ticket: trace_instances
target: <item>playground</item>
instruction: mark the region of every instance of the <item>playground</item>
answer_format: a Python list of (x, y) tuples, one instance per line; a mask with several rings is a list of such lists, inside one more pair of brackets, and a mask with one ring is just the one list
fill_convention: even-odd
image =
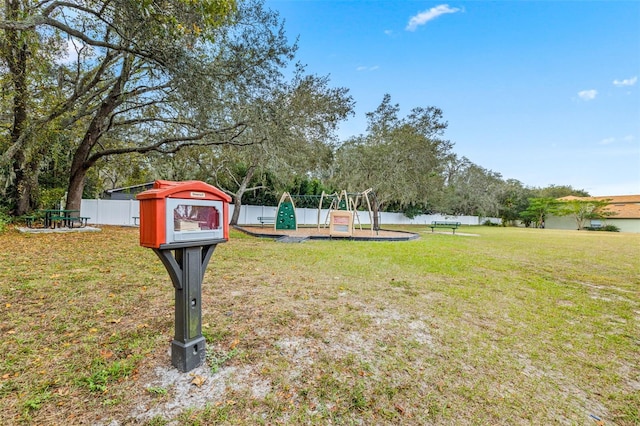
[[(417, 233), (402, 231), (385, 230), (380, 228), (377, 212), (372, 209), (372, 199), (376, 204), (375, 195), (370, 188), (362, 192), (350, 193), (344, 191), (328, 194), (323, 191), (321, 195), (313, 196), (293, 196), (287, 192), (283, 193), (278, 204), (276, 216), (272, 217), (260, 217), (261, 226), (242, 225), (235, 228), (252, 236), (272, 238), (282, 242), (300, 242), (310, 239), (347, 239), (357, 241), (406, 241), (420, 237)], [(317, 203), (317, 221), (316, 226), (298, 226), (295, 199), (307, 202)], [(366, 216), (367, 225), (363, 226), (362, 216)]]

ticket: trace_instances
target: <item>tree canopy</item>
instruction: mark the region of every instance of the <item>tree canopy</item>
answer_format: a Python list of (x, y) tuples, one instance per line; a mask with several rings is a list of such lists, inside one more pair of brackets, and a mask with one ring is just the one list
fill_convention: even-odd
[[(238, 100), (242, 95), (242, 105), (249, 105), (247, 96), (260, 97), (280, 77), (283, 67), (293, 56), (296, 46), (288, 44), (282, 26), (275, 13), (265, 10), (259, 1), (164, 1), (83, 1), (35, 3), (15, 0), (7, 3), (1, 26), (3, 30), (2, 51), (11, 89), (5, 103), (13, 106), (10, 137), (3, 139), (1, 165), (10, 173), (5, 173), (7, 193), (15, 199), (18, 213), (26, 211), (32, 204), (36, 182), (27, 180), (25, 171), (31, 169), (30, 179), (40, 171), (42, 160), (50, 154), (43, 130), (64, 134), (65, 151), (70, 153), (68, 207), (78, 209), (88, 170), (103, 158), (122, 154), (158, 152), (169, 154), (191, 145), (233, 144), (260, 112), (250, 108), (239, 109)], [(38, 55), (38, 46), (47, 40), (57, 47), (53, 54)], [(32, 103), (41, 90), (55, 95), (36, 106)], [(65, 46), (74, 46), (75, 59), (64, 61)]]
[(374, 189), (380, 208), (393, 202), (403, 208), (413, 203), (425, 203), (432, 197), (436, 197), (443, 182), (443, 171), (448, 158), (452, 155), (450, 142), (441, 138), (447, 124), (443, 119), (442, 111), (435, 107), (416, 107), (405, 117), (399, 117), (400, 105), (391, 103), (391, 97), (387, 93), (376, 110), (367, 114), (368, 124), (367, 133), (348, 140), (337, 149), (332, 181), (335, 186), (354, 192), (370, 188)]
[(454, 144), (443, 136), (448, 126), (443, 111), (434, 106), (415, 106), (405, 117), (387, 93), (375, 110), (367, 113), (367, 132), (342, 141), (336, 136), (339, 123), (353, 113), (355, 102), (344, 88), (331, 87), (329, 77), (309, 74), (303, 65), (294, 63), (298, 42), (289, 43), (279, 14), (265, 7), (263, 0), (78, 0), (58, 1), (7, 0), (0, 12), (0, 208), (18, 216), (39, 207), (47, 207), (67, 194), (66, 207), (79, 210), (83, 194), (94, 197), (105, 189), (159, 179), (198, 179), (214, 183), (233, 196), (238, 208), (247, 192), (257, 200), (275, 199), (274, 193), (293, 187), (296, 191), (343, 190), (358, 192), (373, 187), (377, 209), (401, 210), (407, 215), (428, 212), (502, 217), (505, 223), (523, 219), (539, 223), (544, 215), (535, 200), (588, 194), (565, 185), (533, 189), (454, 154)]
[(592, 219), (603, 219), (612, 216), (613, 214), (605, 208), (611, 203), (611, 199), (587, 200), (573, 197), (575, 198), (560, 200), (556, 212), (557, 215), (562, 216), (569, 216), (575, 219), (577, 230), (581, 230), (585, 228), (586, 221)]

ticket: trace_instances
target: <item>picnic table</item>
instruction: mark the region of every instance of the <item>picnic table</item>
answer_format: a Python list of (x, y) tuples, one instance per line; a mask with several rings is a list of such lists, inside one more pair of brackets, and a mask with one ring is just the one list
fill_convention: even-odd
[(66, 227), (73, 227), (74, 222), (78, 222), (81, 225), (86, 224), (88, 218), (79, 217), (80, 210), (51, 209), (43, 209), (38, 212), (45, 214), (43, 219), (45, 228), (53, 228), (57, 224)]

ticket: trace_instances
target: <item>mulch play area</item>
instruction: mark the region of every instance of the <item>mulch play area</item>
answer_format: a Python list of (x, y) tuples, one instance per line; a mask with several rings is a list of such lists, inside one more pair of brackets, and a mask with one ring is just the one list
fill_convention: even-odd
[(361, 229), (354, 227), (353, 232), (353, 237), (331, 236), (329, 227), (300, 227), (296, 230), (275, 230), (273, 226), (244, 226), (236, 226), (235, 229), (253, 236), (277, 239), (286, 242), (296, 242), (303, 241), (307, 239), (332, 239), (364, 241), (405, 241), (419, 238), (418, 234), (409, 232), (385, 230), (373, 231), (369, 229)]

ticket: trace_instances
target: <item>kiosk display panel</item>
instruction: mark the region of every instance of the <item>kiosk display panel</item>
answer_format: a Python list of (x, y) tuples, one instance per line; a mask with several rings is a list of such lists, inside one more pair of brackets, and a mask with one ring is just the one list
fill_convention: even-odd
[(166, 201), (166, 212), (167, 216), (166, 221), (166, 243), (218, 239), (224, 238), (221, 220), (223, 208), (222, 201), (169, 198)]

